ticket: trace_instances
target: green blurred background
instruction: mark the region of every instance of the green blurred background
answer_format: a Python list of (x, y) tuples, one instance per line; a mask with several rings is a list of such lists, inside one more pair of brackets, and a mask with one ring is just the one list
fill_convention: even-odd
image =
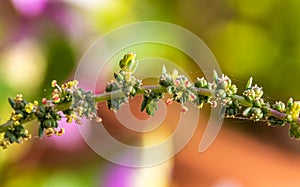
[[(300, 98), (300, 89), (297, 85), (297, 81), (300, 77), (300, 1), (294, 0), (261, 0), (256, 2), (249, 0), (151, 0), (144, 1), (130, 0), (101, 0), (97, 1), (71, 0), (58, 1), (42, 0), (1, 0), (0, 5), (0, 113), (2, 123), (9, 117), (11, 110), (6, 99), (21, 92), (27, 100), (40, 99), (48, 95), (51, 80), (55, 79), (59, 82), (71, 80), (77, 64), (88, 47), (99, 37), (115, 28), (134, 22), (151, 20), (169, 22), (186, 28), (201, 38), (213, 52), (225, 74), (229, 75), (238, 86), (243, 86), (250, 76), (254, 77), (254, 82), (263, 87), (269, 101), (280, 100), (286, 101), (289, 97)], [(76, 130), (66, 126), (67, 134), (73, 132), (64, 139), (50, 140), (44, 139), (40, 141), (36, 139), (31, 140), (22, 145), (13, 146), (7, 151), (0, 151), (0, 176), (1, 186), (13, 187), (18, 186), (114, 186), (101, 182), (108, 178), (112, 164), (105, 161), (93, 152), (82, 140)], [(270, 129), (259, 123), (238, 121), (228, 128), (239, 129), (242, 133), (249, 132), (259, 140), (275, 144), (284, 150), (299, 151), (299, 144), (287, 138), (287, 129)], [(143, 56), (148, 51), (141, 51)], [(166, 56), (170, 55), (166, 49)]]

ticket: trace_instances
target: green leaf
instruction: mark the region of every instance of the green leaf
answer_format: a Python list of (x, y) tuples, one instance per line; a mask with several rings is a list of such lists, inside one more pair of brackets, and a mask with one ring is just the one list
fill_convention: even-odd
[(141, 111), (142, 113), (145, 109), (147, 105), (147, 100), (144, 99), (141, 105)]
[(152, 99), (148, 105), (147, 104), (146, 110), (147, 114), (153, 116), (154, 114), (154, 108), (151, 103), (153, 103), (153, 101)]

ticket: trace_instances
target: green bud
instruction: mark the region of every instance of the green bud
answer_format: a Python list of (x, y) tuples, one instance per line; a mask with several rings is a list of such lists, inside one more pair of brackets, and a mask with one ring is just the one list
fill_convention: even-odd
[(14, 129), (14, 134), (18, 137), (23, 137), (25, 134), (25, 128), (21, 125), (17, 125), (19, 126), (15, 126)]
[(268, 125), (271, 126), (284, 126), (285, 124), (286, 123), (282, 120), (276, 118), (272, 116), (270, 116), (266, 119), (268, 120)]
[(9, 140), (9, 142), (12, 143), (19, 141), (18, 140), (16, 136), (12, 133), (9, 131), (7, 131), (4, 136), (4, 138), (10, 139)]
[(45, 113), (41, 112), (43, 111), (38, 110), (35, 114), (37, 118), (41, 120), (42, 119), (45, 117)]
[(289, 98), (289, 99), (287, 103), (287, 107), (290, 108), (293, 106), (293, 98)]
[(123, 71), (130, 70), (131, 72), (135, 72), (136, 69), (138, 65), (138, 63), (135, 59), (136, 55), (134, 53), (130, 52), (130, 53), (125, 54), (121, 60), (120, 59), (119, 66)]
[(285, 110), (285, 104), (283, 102), (279, 101), (280, 102), (277, 102), (271, 106), (274, 108), (274, 109), (280, 112), (284, 112)]
[(11, 107), (15, 109), (15, 101), (11, 98), (9, 96), (8, 100)]
[(216, 96), (222, 98), (226, 98), (226, 96), (227, 96), (225, 91), (223, 89), (219, 89), (217, 90), (216, 91)]
[(111, 92), (112, 90), (112, 86), (111, 85), (107, 85), (105, 91), (107, 92)]
[(229, 84), (229, 82), (225, 80), (219, 80), (217, 84), (217, 88), (220, 89), (226, 90)]
[(266, 105), (268, 106), (264, 106), (262, 107), (262, 111), (266, 116), (269, 112), (269, 108), (268, 107), (270, 106)]
[(293, 122), (293, 118), (292, 115), (288, 114), (286, 117), (287, 122), (289, 123)]
[(162, 74), (166, 74), (167, 72), (165, 65), (163, 65), (162, 68)]
[(261, 105), (262, 107), (260, 99), (254, 99), (256, 100), (252, 100), (254, 101), (252, 102), (254, 107), (259, 107), (260, 109)]
[(237, 93), (237, 89), (236, 85), (232, 85), (228, 87), (230, 88), (228, 89), (232, 92), (229, 94), (233, 95), (231, 94), (236, 94)]
[(216, 84), (219, 80), (219, 78), (217, 73), (214, 69), (213, 71), (213, 79), (215, 82)]
[(15, 104), (15, 108), (13, 109), (17, 110), (21, 110), (24, 109), (25, 106), (23, 102), (16, 102)]
[(44, 128), (41, 124), (38, 131), (38, 134), (40, 138), (43, 136), (44, 132)]
[(169, 86), (166, 88), (167, 93), (172, 94), (173, 92), (173, 87)]
[(231, 99), (227, 102), (227, 106), (232, 106), (234, 103)]
[(292, 122), (291, 124), (290, 122), (290, 126), (289, 133), (290, 137), (298, 139), (300, 138), (300, 129), (299, 124), (295, 123), (297, 122)]
[(51, 119), (47, 119), (43, 121), (43, 127), (46, 128), (51, 128), (52, 126), (52, 119), (50, 118)]
[(118, 73), (114, 73), (114, 78), (119, 82), (123, 81), (124, 80), (123, 76), (122, 76)]
[(202, 77), (203, 78), (197, 78), (196, 82), (195, 80), (194, 86), (197, 88), (207, 88), (208, 86), (208, 84), (206, 80)]
[(246, 84), (246, 89), (250, 89), (252, 86), (252, 82), (253, 78), (251, 77), (250, 77)]
[(160, 79), (159, 82), (160, 85), (164, 87), (168, 87), (172, 85), (172, 81), (170, 80)]
[(263, 113), (261, 109), (259, 108), (253, 107), (251, 111), (252, 114), (251, 119), (255, 120), (253, 121), (258, 121), (263, 118)]
[(227, 108), (227, 115), (230, 116), (235, 116), (236, 115), (234, 109), (233, 108), (229, 108), (228, 110)]
[(249, 117), (251, 112), (251, 107), (249, 107), (245, 109), (242, 114), (244, 115), (242, 116)]
[(51, 124), (53, 128), (57, 128), (58, 126), (58, 124), (56, 120), (52, 118), (49, 120), (51, 120)]

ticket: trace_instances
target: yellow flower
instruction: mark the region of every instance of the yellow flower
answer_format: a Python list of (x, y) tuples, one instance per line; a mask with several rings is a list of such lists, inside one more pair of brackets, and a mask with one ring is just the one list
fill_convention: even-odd
[(15, 101), (22, 101), (24, 99), (22, 97), (24, 96), (21, 94), (19, 94), (15, 96), (17, 97), (14, 98)]
[(35, 105), (31, 103), (28, 103), (27, 105), (26, 103), (25, 110), (27, 113), (31, 113), (34, 108)]
[(15, 126), (20, 125), (20, 122), (18, 121), (14, 121), (14, 125), (17, 125)]
[(66, 129), (62, 128), (58, 131), (56, 131), (56, 135), (58, 136), (62, 136), (65, 132), (65, 130)]
[(33, 104), (35, 105), (33, 106), (38, 106), (38, 101), (35, 100)]
[(70, 89), (76, 86), (77, 86), (78, 82), (77, 80), (72, 80), (74, 81), (70, 81), (62, 85), (62, 88), (65, 89), (67, 88)]
[(5, 138), (1, 141), (0, 142), (0, 147), (2, 147), (4, 149), (9, 148), (7, 147), (11, 144), (10, 143), (9, 139)]
[(60, 102), (60, 98), (58, 94), (54, 94), (52, 98), (53, 98), (54, 102), (55, 103), (59, 103)]
[(15, 114), (15, 110), (14, 112), (13, 110), (11, 119), (14, 121), (18, 121), (24, 116), (21, 114)]
[(67, 120), (65, 121), (68, 123), (72, 123), (73, 118), (72, 117), (71, 115), (66, 115)]
[(53, 87), (56, 87), (57, 85), (57, 81), (55, 80), (54, 79), (51, 83), (52, 88)]
[(293, 104), (292, 108), (290, 112), (290, 114), (291, 114), (293, 119), (296, 120), (298, 119), (300, 111), (300, 101), (295, 101)]
[(50, 137), (54, 134), (56, 133), (54, 129), (52, 128), (47, 128), (45, 132), (45, 134), (49, 137)]

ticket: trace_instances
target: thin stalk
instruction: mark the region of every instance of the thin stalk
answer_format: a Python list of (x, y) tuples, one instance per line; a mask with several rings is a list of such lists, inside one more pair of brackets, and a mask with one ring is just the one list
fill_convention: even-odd
[[(124, 95), (122, 91), (121, 90), (117, 90), (115, 91), (102, 93), (94, 96), (95, 102), (105, 102), (113, 98), (123, 97)], [(142, 95), (146, 92), (144, 91), (150, 89), (156, 92), (167, 93), (167, 92), (166, 88), (159, 85), (150, 85), (148, 86), (142, 86), (138, 91), (137, 89), (136, 95)], [(241, 105), (245, 107), (252, 107), (252, 103), (246, 99), (245, 98), (244, 96), (238, 95), (231, 95), (232, 99), (234, 99), (238, 100)], [(282, 120), (286, 119), (286, 114), (273, 109), (269, 107), (265, 108), (269, 110), (269, 115), (277, 118)], [(204, 88), (201, 88), (197, 89), (197, 94), (205, 96), (213, 96), (214, 94), (214, 90)], [(13, 121), (12, 120), (8, 120), (8, 121), (0, 125), (0, 133), (7, 131), (9, 127), (13, 125)], [(68, 103), (63, 103), (55, 106), (55, 109), (59, 111), (69, 109), (72, 104), (71, 102), (66, 102)], [(29, 119), (22, 122), (24, 124), (28, 122), (32, 121), (36, 119), (34, 116)], [(298, 122), (300, 125), (300, 118), (298, 118)]]

